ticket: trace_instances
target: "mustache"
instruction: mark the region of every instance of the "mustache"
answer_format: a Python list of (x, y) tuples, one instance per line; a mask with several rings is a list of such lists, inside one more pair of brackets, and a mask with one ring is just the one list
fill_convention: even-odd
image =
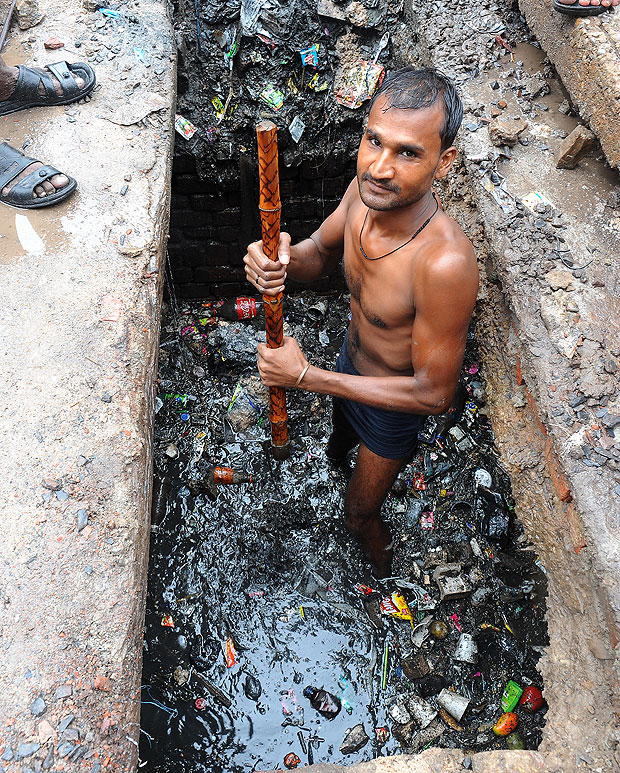
[(368, 173), (363, 173), (362, 177), (362, 181), (368, 181), (373, 183), (391, 192), (400, 193), (400, 188), (396, 185), (392, 183), (386, 181), (378, 180), (374, 178)]

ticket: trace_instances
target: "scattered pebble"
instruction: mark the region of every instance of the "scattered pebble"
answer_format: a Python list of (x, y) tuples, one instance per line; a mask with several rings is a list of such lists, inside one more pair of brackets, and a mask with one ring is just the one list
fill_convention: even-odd
[(41, 744), (33, 742), (29, 743), (23, 743), (18, 745), (17, 751), (16, 755), (17, 759), (23, 759), (33, 755), (41, 748)]
[(75, 745), (70, 742), (64, 742), (58, 746), (58, 755), (61, 759), (68, 756), (74, 749)]
[(88, 511), (85, 509), (80, 509), (77, 513), (77, 528), (78, 532), (82, 531), (87, 525), (89, 520)]
[(72, 685), (60, 685), (56, 690), (54, 695), (55, 699), (63, 699), (72, 696)]
[(30, 710), (33, 715), (37, 717), (41, 716), (45, 711), (47, 707), (45, 702), (41, 696), (38, 696), (33, 702), (30, 706)]
[(71, 714), (66, 717), (59, 723), (58, 730), (59, 733), (63, 733), (69, 726), (73, 721), (75, 719), (75, 715)]
[(55, 37), (50, 37), (44, 44), (44, 48), (47, 50), (56, 50), (62, 48), (65, 44), (59, 38)]

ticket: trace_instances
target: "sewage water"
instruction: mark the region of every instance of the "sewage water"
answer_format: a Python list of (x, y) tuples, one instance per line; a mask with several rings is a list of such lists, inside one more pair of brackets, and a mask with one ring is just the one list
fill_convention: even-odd
[[(427, 420), (416, 455), (398, 479), (382, 510), (395, 538), (394, 579), (377, 581), (340, 520), (347, 473), (331, 467), (323, 455), (330, 428), (330, 398), (297, 390), (288, 392), (291, 459), (276, 463), (266, 451), (268, 395), (258, 379), (255, 363), (256, 341), (264, 340), (263, 319), (210, 324), (200, 303), (169, 310), (162, 331), (156, 423), (154, 503), (142, 694), (141, 763), (150, 771), (229, 773), (283, 769), (286, 754), (295, 753), (304, 765), (313, 761), (350, 764), (380, 756), (419, 751), (429, 745), (479, 750), (505, 747), (506, 741), (491, 730), (502, 712), (501, 697), (508, 680), (543, 688), (536, 664), (547, 641), (544, 568), (527, 542), (512, 506), (508, 477), (501, 467), (484, 407), (484, 372), (471, 334), (463, 369), (466, 402), (455, 428), (437, 435), (437, 418)], [(285, 334), (294, 335), (313, 363), (332, 369), (348, 326), (348, 297), (303, 295), (286, 299)], [(213, 486), (198, 494), (195, 484), (214, 465), (226, 465), (253, 475), (251, 484)], [(340, 698), (343, 707), (335, 720), (324, 719), (302, 694), (307, 685), (323, 688)], [(518, 706), (519, 733), (526, 748), (538, 747), (545, 709), (531, 713)], [(439, 710), (438, 696), (447, 687), (470, 701), (459, 721)], [(413, 621), (382, 615), (379, 603), (398, 590), (407, 601)], [(464, 597), (440, 600), (441, 576), (460, 586)], [(462, 661), (463, 634), (471, 634), (478, 655)], [(502, 495), (493, 513), (480, 484)], [(317, 322), (310, 310), (317, 300), (327, 304), (326, 315)], [(442, 640), (428, 633), (430, 622), (441, 622), (447, 635)], [(427, 702), (425, 719), (416, 714), (415, 695)], [(348, 729), (357, 726), (353, 742), (342, 746)]]

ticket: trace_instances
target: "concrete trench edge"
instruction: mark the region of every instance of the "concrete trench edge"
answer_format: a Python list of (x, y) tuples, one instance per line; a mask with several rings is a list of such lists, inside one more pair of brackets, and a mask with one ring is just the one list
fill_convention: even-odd
[[(171, 159), (174, 136), (174, 37), (165, 3), (141, 3), (142, 17), (150, 16), (154, 34), (160, 35), (173, 63), (160, 86), (170, 103), (164, 114), (168, 135), (160, 138), (148, 185), (147, 206), (127, 199), (135, 209), (131, 218), (152, 224), (148, 241), (138, 253), (139, 268), (107, 244), (102, 252), (117, 273), (103, 276), (82, 306), (99, 309), (102, 294), (113, 293), (125, 299), (127, 314), (122, 320), (121, 334), (108, 323), (103, 338), (92, 340), (97, 326), (85, 326), (77, 354), (88, 352), (119, 372), (118, 416), (100, 429), (102, 439), (92, 468), (94, 481), (89, 490), (94, 527), (122, 546), (124, 562), (118, 565), (118, 579), (90, 592), (91, 621), (97, 629), (80, 660), (88, 675), (73, 672), (69, 658), (59, 658), (65, 673), (44, 674), (33, 668), (38, 684), (26, 684), (23, 674), (35, 653), (28, 645), (13, 664), (10, 659), (0, 668), (0, 683), (6, 696), (0, 701), (0, 719), (5, 729), (0, 748), (36, 738), (37, 725), (26, 709), (34, 694), (71, 683), (74, 696), (49, 700), (68, 714), (74, 697), (82, 713), (89, 745), (112, 770), (133, 771), (137, 769), (142, 648), (148, 556), (155, 381), (169, 211)], [(574, 500), (558, 505), (572, 530), (570, 544), (583, 573), (592, 570), (588, 581), (599, 606), (594, 615), (609, 639), (609, 657), (603, 658), (600, 672), (610, 679), (617, 662), (620, 613), (617, 561), (609, 550), (609, 516), (601, 518), (591, 497), (597, 483), (592, 474), (574, 475), (560, 436), (548, 424), (547, 372), (531, 350), (531, 343), (546, 333), (518, 299), (504, 237), (488, 232), (494, 266), (502, 281), (503, 293), (519, 345), (520, 373), (532, 396), (535, 423), (537, 410), (548, 434), (539, 439), (554, 470), (547, 478), (559, 500), (566, 499), (565, 484)], [(553, 742), (544, 741), (540, 752), (484, 752), (471, 756), (471, 769), (479, 773), (498, 771), (570, 770), (575, 764), (574, 750), (561, 744), (574, 741), (553, 722)], [(327, 773), (350, 769), (366, 773), (454, 771), (463, 769), (464, 753), (459, 750), (430, 749), (418, 755), (384, 758), (348, 768), (322, 764), (307, 769)], [(33, 530), (41, 512), (39, 479), (52, 476), (51, 459), (35, 458), (25, 486), (10, 478), (2, 490), (6, 502), (15, 489), (20, 495), (20, 506), (7, 508), (6, 518), (22, 518), (25, 504)], [(22, 603), (16, 574), (4, 569), (1, 588), (16, 589), (11, 621), (7, 612), (0, 639), (6, 653), (12, 646), (9, 624), (26, 641), (33, 631), (22, 623), (29, 602)], [(75, 625), (68, 619), (76, 610), (51, 602), (54, 609), (50, 622), (72, 648), (81, 638), (82, 619)], [(470, 193), (491, 232), (499, 216), (480, 185), (471, 184)], [(76, 468), (66, 460), (85, 449), (82, 435), (63, 438), (69, 449), (57, 454), (56, 464), (65, 464), (65, 477)], [(68, 535), (60, 515), (47, 514), (50, 535), (37, 533), (52, 560), (55, 555), (45, 540)], [(5, 564), (22, 567), (18, 544), (25, 538), (21, 528), (10, 542)], [(549, 37), (528, 7), (524, 11), (562, 73)], [(69, 565), (61, 581), (82, 590), (83, 560), (74, 570)], [(84, 360), (78, 375), (95, 381), (97, 391), (109, 386)], [(96, 574), (108, 558), (101, 555), (105, 547), (93, 543), (89, 560)], [(16, 267), (13, 282), (38, 269), (28, 256)], [(614, 765), (607, 735), (595, 751), (597, 758)], [(41, 152), (48, 152), (59, 139), (47, 126), (48, 135), (41, 143)], [(604, 132), (599, 136), (611, 163), (620, 163)], [(83, 204), (85, 219), (89, 208), (104, 202), (89, 199), (86, 184)], [(85, 421), (96, 423), (98, 407), (83, 411)], [(42, 656), (52, 656), (58, 645), (57, 640), (41, 649)], [(2, 427), (7, 437), (13, 428), (14, 417)], [(84, 245), (76, 244), (72, 253), (78, 261)], [(72, 369), (79, 358), (66, 355), (67, 366)], [(71, 514), (83, 498), (76, 494)], [(18, 324), (9, 327), (9, 335), (16, 335)], [(97, 234), (104, 243), (106, 231), (103, 227)], [(589, 95), (576, 97), (587, 106)], [(117, 590), (119, 596), (110, 601), (108, 594)], [(603, 714), (610, 711), (611, 705), (600, 707)], [(587, 547), (578, 545), (582, 533)], [(68, 762), (64, 770), (79, 768)], [(54, 586), (42, 581), (41, 589)], [(9, 763), (7, 771), (20, 769)], [(595, 117), (591, 125), (599, 132)], [(605, 697), (611, 701), (611, 686)], [(616, 130), (620, 118), (614, 115)]]

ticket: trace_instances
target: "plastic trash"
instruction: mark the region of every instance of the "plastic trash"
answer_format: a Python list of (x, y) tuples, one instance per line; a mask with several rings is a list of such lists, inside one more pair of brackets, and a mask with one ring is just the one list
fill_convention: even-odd
[(540, 689), (532, 685), (525, 688), (518, 702), (519, 706), (532, 712), (539, 710), (544, 704), (544, 698)]
[(305, 130), (306, 125), (299, 115), (294, 118), (289, 126), (289, 131), (295, 143), (299, 143), (304, 130)]
[(381, 611), (384, 615), (394, 617), (400, 619), (409, 621), (413, 624), (413, 617), (408, 605), (402, 594), (398, 592), (394, 592), (391, 596), (383, 599), (380, 604)]
[(310, 686), (307, 686), (303, 692), (304, 697), (308, 698), (312, 706), (321, 714), (328, 719), (332, 719), (337, 716), (341, 709), (341, 702), (339, 698), (330, 693), (325, 690)]
[(306, 49), (299, 50), (303, 67), (307, 66), (316, 67), (318, 66), (318, 57), (319, 43), (314, 43)]
[(512, 680), (509, 680), (504, 690), (501, 700), (501, 707), (504, 712), (512, 712), (523, 693), (523, 689), (518, 684)]
[(478, 657), (478, 649), (475, 640), (470, 634), (462, 633), (458, 641), (454, 654), (454, 659), (463, 662), (467, 662), (471, 664), (476, 664)]
[(506, 743), (506, 748), (513, 750), (523, 750), (526, 748), (523, 739), (518, 732), (511, 732), (506, 738), (505, 745)]
[(470, 699), (448, 689), (443, 689), (437, 697), (436, 699), (437, 703), (449, 713), (457, 722), (461, 720), (470, 703)]
[(227, 637), (227, 638), (224, 644), (224, 651), (226, 659), (226, 664), (228, 668), (232, 668), (237, 662), (237, 653), (233, 641), (231, 637)]
[(475, 472), (474, 477), (474, 481), (477, 486), (482, 486), (486, 488), (490, 488), (492, 484), (492, 478), (490, 473), (486, 470), (482, 468), (478, 468)]
[(503, 544), (508, 540), (511, 520), (511, 515), (507, 507), (501, 494), (479, 484), (477, 491), (477, 507), (479, 512), (480, 522), (480, 531), (485, 537), (491, 541)]
[(384, 78), (385, 70), (381, 65), (365, 61), (360, 61), (351, 67), (345, 75), (343, 84), (336, 95), (336, 101), (343, 106), (352, 109), (357, 109), (366, 101), (370, 99)]
[(502, 714), (493, 726), (493, 732), (499, 736), (506, 736), (512, 733), (518, 725), (518, 716), (513, 712), (507, 712)]
[(258, 678), (248, 673), (246, 676), (244, 684), (244, 692), (247, 698), (253, 701), (258, 701), (262, 693), (262, 686)]
[(188, 481), (188, 486), (191, 492), (195, 495), (205, 493), (212, 496), (214, 493), (214, 484), (231, 485), (240, 484), (252, 482), (253, 476), (249, 473), (222, 466), (215, 466), (209, 468), (200, 480), (194, 479)]
[(204, 317), (208, 319), (211, 318), (233, 321), (238, 321), (248, 319), (252, 319), (256, 317), (263, 302), (252, 297), (240, 296), (233, 299), (229, 299), (220, 303), (213, 303), (207, 302), (203, 303)]
[(193, 123), (177, 113), (174, 117), (174, 128), (179, 134), (187, 140), (190, 140), (198, 130)]
[(269, 84), (260, 94), (260, 98), (274, 110), (280, 110), (284, 103), (284, 94), (280, 91), (272, 84)]
[(284, 764), (287, 769), (295, 769), (301, 762), (301, 760), (297, 754), (291, 752), (287, 754), (284, 758)]

